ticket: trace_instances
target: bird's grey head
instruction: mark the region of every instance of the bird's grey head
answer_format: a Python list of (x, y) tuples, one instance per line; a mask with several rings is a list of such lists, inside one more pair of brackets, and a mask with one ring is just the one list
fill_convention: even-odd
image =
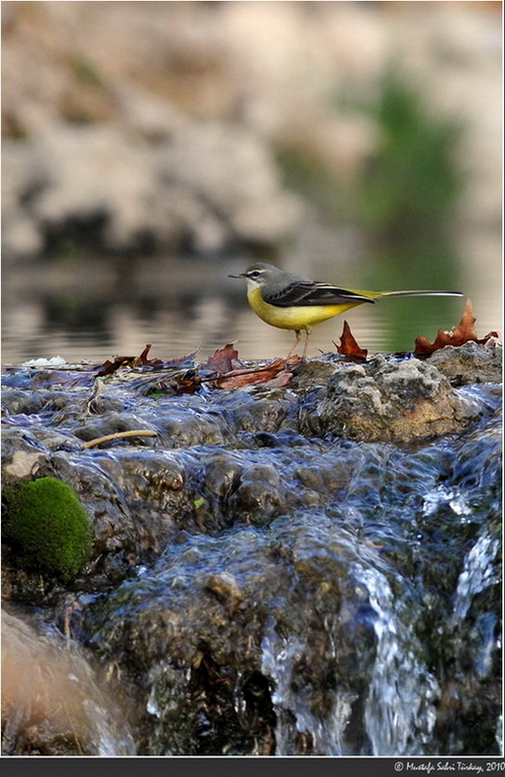
[(254, 288), (260, 286), (262, 286), (281, 272), (273, 266), (265, 263), (256, 263), (249, 266), (243, 273), (232, 274), (228, 277), (239, 278), (243, 277), (247, 280), (248, 288)]

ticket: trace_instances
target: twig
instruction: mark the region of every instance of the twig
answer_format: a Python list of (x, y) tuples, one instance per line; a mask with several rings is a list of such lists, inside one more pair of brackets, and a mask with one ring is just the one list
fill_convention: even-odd
[(92, 448), (102, 443), (127, 437), (142, 436), (157, 436), (157, 432), (152, 430), (144, 429), (140, 429), (138, 430), (130, 430), (103, 436), (84, 443), (84, 448)]

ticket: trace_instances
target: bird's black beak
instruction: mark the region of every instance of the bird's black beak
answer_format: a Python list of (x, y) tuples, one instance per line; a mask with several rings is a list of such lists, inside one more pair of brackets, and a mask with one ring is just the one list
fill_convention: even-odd
[(228, 274), (228, 277), (234, 278), (238, 278), (245, 277), (245, 273), (240, 273), (238, 274)]

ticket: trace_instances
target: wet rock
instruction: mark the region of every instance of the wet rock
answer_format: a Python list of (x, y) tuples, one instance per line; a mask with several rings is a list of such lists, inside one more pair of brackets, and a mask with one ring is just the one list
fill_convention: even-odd
[(220, 403), (224, 411), (228, 424), (237, 433), (243, 432), (267, 434), (290, 429), (296, 429), (297, 396), (289, 390), (282, 390), (276, 389), (270, 390), (260, 388), (251, 392), (241, 391), (236, 391), (223, 396)]
[(409, 440), (452, 433), (479, 417), (476, 408), (459, 396), (452, 388), (448, 380), (431, 364), (414, 359), (406, 360), (399, 363), (390, 363), (382, 355), (377, 355), (364, 366), (341, 365), (318, 400), (314, 409), (305, 408), (301, 428), (323, 436), (328, 433), (350, 439), (360, 439), (404, 442)]
[(127, 524), (115, 532), (125, 552), (132, 552), (137, 561), (144, 560), (160, 553), (168, 541), (178, 530), (192, 524), (191, 518), (194, 514), (194, 504), (190, 494), (184, 486), (188, 473), (179, 461), (160, 451), (131, 451), (123, 449), (117, 456), (111, 457), (106, 452), (93, 455), (93, 462), (105, 478), (113, 484), (120, 494), (129, 518)]
[(41, 453), (29, 452), (18, 450), (13, 453), (10, 463), (6, 464), (4, 468), (4, 472), (7, 476), (12, 478), (13, 482), (18, 482), (30, 477), (34, 476), (44, 460), (44, 455)]
[(241, 520), (248, 522), (261, 522), (284, 512), (287, 507), (283, 484), (279, 473), (273, 466), (262, 464), (256, 464), (242, 469), (239, 482), (235, 492), (229, 500), (229, 508), (232, 514), (239, 516)]
[[(220, 740), (228, 742), (228, 753), (252, 752), (255, 738), (272, 753), (296, 754), (301, 745), (297, 732), (305, 732), (305, 745), (311, 753), (364, 752), (387, 747), (387, 740), (371, 744), (362, 731), (369, 693), (378, 681), (377, 662), (382, 652), (397, 651), (393, 681), (398, 689), (398, 677), (424, 679), (402, 698), (391, 699), (401, 716), (413, 716), (428, 734), (432, 719), (423, 720), (423, 704), (428, 712), (436, 696), (436, 681), (421, 668), (419, 647), (411, 630), (398, 617), (384, 629), (392, 595), (386, 581), (387, 564), (381, 573), (372, 572), (372, 561), (377, 551), (367, 550), (364, 556), (350, 534), (341, 531), (322, 513), (277, 520), (264, 539), (258, 529), (248, 528), (220, 538), (196, 538), (168, 553), (149, 577), (126, 584), (96, 612), (101, 624), (92, 641), (103, 656), (115, 656), (128, 672), (140, 673), (147, 713), (152, 716), (148, 752), (160, 754), (218, 754)], [(253, 699), (245, 690), (252, 675), (263, 692)], [(113, 614), (118, 607), (129, 616), (120, 620)], [(415, 608), (411, 602), (408, 618), (413, 619)], [(332, 727), (338, 722), (341, 735)]]
[(34, 435), (27, 433), (25, 429), (15, 427), (2, 430), (2, 438), (3, 456), (2, 467), (3, 485), (10, 485), (36, 475), (46, 461), (47, 453), (44, 449), (43, 444), (39, 444)]
[(241, 590), (235, 578), (227, 572), (222, 572), (211, 576), (207, 582), (207, 586), (208, 590), (215, 594), (220, 601), (235, 606), (244, 598)]
[(24, 414), (29, 415), (36, 413), (41, 410), (45, 403), (45, 397), (39, 393), (33, 391), (29, 392), (19, 390), (6, 393), (2, 400), (2, 413), (12, 415)]
[(183, 403), (179, 406), (175, 403), (159, 403), (157, 407), (154, 422), (154, 428), (158, 430), (162, 442), (170, 448), (188, 448), (199, 445), (206, 445), (221, 446), (230, 440), (231, 435), (221, 411), (201, 404), (199, 399), (195, 398), (191, 403)]
[(300, 362), (294, 369), (294, 377), (289, 386), (299, 391), (305, 391), (310, 392), (325, 387), (330, 379), (338, 369), (338, 362), (330, 361), (323, 361), (316, 358), (305, 362)]
[(485, 345), (470, 341), (459, 347), (448, 346), (434, 352), (430, 357), (429, 362), (448, 378), (453, 386), (457, 386), (473, 384), (494, 383), (500, 384), (502, 380), (502, 347), (492, 341)]

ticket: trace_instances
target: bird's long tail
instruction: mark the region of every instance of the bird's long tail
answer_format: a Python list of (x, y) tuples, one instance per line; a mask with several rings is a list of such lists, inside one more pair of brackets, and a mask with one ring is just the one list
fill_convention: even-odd
[(463, 296), (462, 292), (439, 290), (392, 290), (394, 291), (370, 292), (360, 292), (363, 294), (368, 294), (370, 297), (377, 298), (388, 296)]

